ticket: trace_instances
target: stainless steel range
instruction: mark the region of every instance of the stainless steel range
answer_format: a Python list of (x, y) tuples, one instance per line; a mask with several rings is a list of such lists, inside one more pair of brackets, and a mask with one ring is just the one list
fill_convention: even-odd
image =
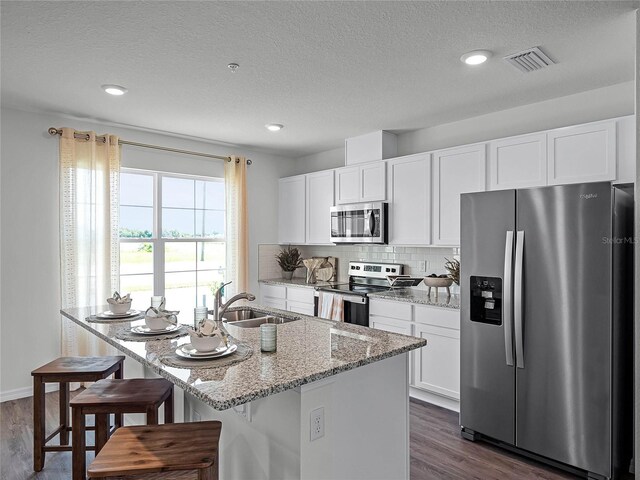
[(342, 318), (344, 322), (367, 326), (369, 325), (369, 303), (368, 294), (389, 290), (390, 286), (386, 276), (393, 275), (401, 275), (403, 271), (403, 265), (399, 264), (371, 263), (367, 262), (349, 262), (349, 283), (337, 283), (315, 288), (314, 314), (319, 317), (322, 309), (319, 300), (321, 294), (335, 294), (339, 300), (344, 302)]

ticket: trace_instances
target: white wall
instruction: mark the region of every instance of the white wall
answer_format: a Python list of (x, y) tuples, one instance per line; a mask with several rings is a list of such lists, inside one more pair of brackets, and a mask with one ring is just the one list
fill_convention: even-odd
[[(632, 81), (567, 96), (496, 112), (455, 122), (410, 131), (398, 135), (398, 156), (406, 155), (457, 146), (538, 131), (634, 114), (634, 81)], [(296, 159), (296, 174), (305, 173), (344, 166), (344, 149), (341, 147)], [(379, 127), (384, 129), (384, 124)]]
[(634, 113), (634, 81), (611, 86), (500, 111), (459, 121), (404, 133), (398, 136), (398, 155), (405, 155), (511, 136), (632, 114)]
[[(277, 243), (277, 178), (293, 174), (293, 160), (235, 147), (139, 130), (99, 124), (52, 114), (41, 114), (3, 108), (1, 112), (0, 241), (1, 253), (0, 284), (0, 401), (30, 394), (31, 379), (30, 371), (60, 355), (60, 321), (58, 214), (58, 139), (48, 136), (47, 127), (68, 127), (116, 134), (126, 140), (223, 155), (234, 154), (244, 155), (254, 160), (248, 174), (250, 266), (251, 291), (258, 293), (257, 243)], [(125, 146), (123, 150), (123, 166), (222, 176), (222, 161), (151, 151)]]

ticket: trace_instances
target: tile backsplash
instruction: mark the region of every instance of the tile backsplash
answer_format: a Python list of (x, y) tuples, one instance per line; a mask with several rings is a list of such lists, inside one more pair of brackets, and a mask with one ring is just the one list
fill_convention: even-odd
[[(432, 273), (442, 274), (447, 272), (444, 266), (447, 259), (459, 258), (459, 247), (406, 247), (383, 245), (350, 245), (320, 246), (298, 245), (298, 249), (301, 251), (303, 258), (332, 256), (338, 258), (338, 281), (344, 281), (348, 280), (348, 261), (372, 261), (384, 263), (398, 263), (404, 265), (404, 273), (413, 276), (425, 276)], [(262, 244), (258, 246), (259, 265), (258, 272), (260, 280), (281, 277), (281, 272), (274, 256), (280, 251), (281, 246), (272, 244)], [(302, 268), (296, 271), (294, 276), (304, 278), (306, 269)], [(425, 270), (421, 271), (419, 262), (425, 262)], [(422, 283), (419, 288), (426, 288)]]

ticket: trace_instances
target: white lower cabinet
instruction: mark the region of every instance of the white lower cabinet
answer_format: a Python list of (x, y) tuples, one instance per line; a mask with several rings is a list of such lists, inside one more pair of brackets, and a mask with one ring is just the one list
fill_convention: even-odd
[(371, 298), (370, 303), (369, 324), (371, 328), (402, 334), (415, 336), (427, 340), (427, 345), (418, 350), (412, 351), (410, 357), (411, 366), (409, 382), (412, 388), (412, 396), (416, 392), (423, 392), (417, 398), (452, 409), (458, 409), (460, 386), (460, 312), (456, 309), (445, 308)]
[(314, 289), (306, 287), (292, 287), (281, 285), (273, 285), (265, 283), (260, 283), (260, 303), (265, 306), (307, 315), (314, 315)]
[(460, 330), (451, 329), (416, 323), (414, 327), (414, 336), (426, 339), (428, 343), (414, 355), (414, 386), (441, 395), (454, 399), (459, 400), (460, 396), (460, 367), (459, 363), (460, 351)]

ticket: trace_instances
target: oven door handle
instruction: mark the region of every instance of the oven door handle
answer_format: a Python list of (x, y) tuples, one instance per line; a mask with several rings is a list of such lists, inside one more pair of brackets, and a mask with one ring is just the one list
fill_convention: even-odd
[[(324, 292), (335, 295), (338, 295), (342, 297), (344, 302), (352, 303), (367, 304), (367, 297), (358, 295), (351, 295), (339, 293), (336, 293), (329, 291)], [(319, 292), (317, 289), (314, 296), (319, 297)]]

